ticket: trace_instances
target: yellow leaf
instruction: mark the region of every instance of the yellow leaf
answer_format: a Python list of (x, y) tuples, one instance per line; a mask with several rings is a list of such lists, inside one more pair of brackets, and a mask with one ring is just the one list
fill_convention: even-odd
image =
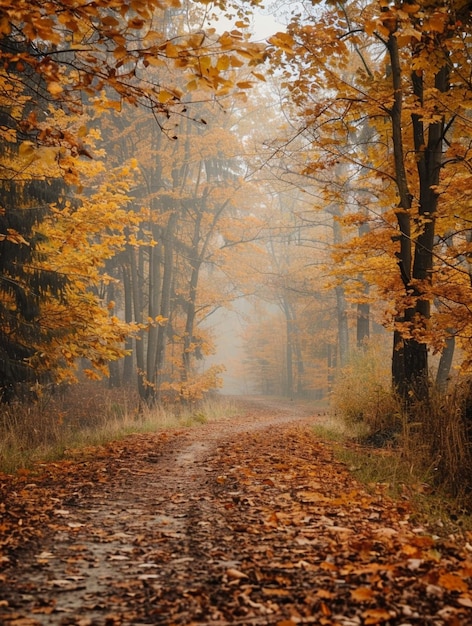
[(0, 34), (5, 35), (9, 35), (11, 31), (11, 24), (9, 19), (7, 15), (0, 20)]
[(397, 38), (398, 46), (401, 48), (410, 44), (411, 42), (411, 35), (406, 34), (397, 34)]
[(174, 98), (174, 95), (169, 92), (165, 90), (161, 89), (159, 93), (158, 98), (159, 102), (164, 104), (168, 102)]
[(150, 65), (156, 67), (160, 67), (164, 65), (164, 61), (158, 57), (150, 55), (146, 55), (144, 58), (144, 62), (143, 60), (145, 66)]
[(250, 81), (243, 81), (236, 83), (237, 87), (241, 89), (250, 89), (252, 86), (254, 84)]
[(435, 12), (426, 22), (425, 27), (431, 31), (442, 33), (444, 32), (447, 20), (448, 20), (448, 15), (441, 12)]
[(289, 34), (282, 32), (278, 32), (269, 39), (269, 43), (289, 53), (293, 53), (293, 48), (295, 43), (293, 39)]
[(144, 25), (147, 22), (141, 18), (135, 17), (128, 21), (128, 26), (133, 29), (141, 29)]
[(24, 239), (24, 237), (14, 229), (8, 228), (7, 231), (7, 235), (2, 237), (5, 239), (13, 243), (18, 244), (30, 245), (28, 241)]
[(36, 157), (41, 160), (41, 162), (51, 165), (55, 163), (58, 157), (59, 152), (59, 148), (53, 147), (41, 147), (37, 152)]
[(445, 573), (440, 575), (438, 582), (439, 585), (450, 591), (457, 591), (464, 592), (468, 590), (468, 586), (464, 579), (456, 574), (452, 573)]
[(170, 42), (167, 42), (165, 48), (165, 53), (168, 58), (178, 58), (180, 52), (179, 48)]
[(62, 85), (59, 82), (53, 81), (47, 85), (47, 89), (51, 95), (56, 96), (62, 93), (63, 89)]
[(251, 74), (259, 80), (266, 82), (266, 79), (263, 74), (254, 72)]
[(20, 144), (19, 149), (19, 155), (22, 157), (32, 157), (35, 153), (35, 149), (34, 144), (30, 141), (25, 141)]
[(229, 69), (230, 65), (230, 57), (227, 55), (222, 55), (218, 60), (217, 64), (217, 68), (219, 71), (223, 71)]
[(4, 127), (0, 129), (0, 131), (2, 139), (6, 141), (11, 143), (15, 143), (17, 139), (16, 129), (9, 129), (5, 127)]
[(406, 13), (413, 14), (419, 11), (421, 6), (415, 3), (413, 4), (405, 3), (401, 4), (401, 10), (405, 12)]

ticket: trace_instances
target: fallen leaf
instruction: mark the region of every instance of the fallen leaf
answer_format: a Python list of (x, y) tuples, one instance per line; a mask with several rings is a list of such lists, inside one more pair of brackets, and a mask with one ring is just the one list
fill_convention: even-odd
[(248, 578), (248, 576), (242, 572), (234, 568), (230, 568), (226, 570), (226, 576), (231, 579), (244, 579)]
[(461, 577), (456, 574), (452, 573), (444, 573), (439, 576), (438, 584), (450, 591), (460, 591), (462, 592), (467, 591), (468, 587), (467, 583)]
[(351, 596), (354, 601), (359, 602), (366, 602), (372, 600), (374, 596), (373, 590), (369, 587), (360, 587), (351, 591)]
[(369, 609), (363, 612), (362, 615), (365, 625), (372, 625), (379, 624), (383, 623), (392, 619), (392, 615), (387, 610), (374, 608), (375, 609)]

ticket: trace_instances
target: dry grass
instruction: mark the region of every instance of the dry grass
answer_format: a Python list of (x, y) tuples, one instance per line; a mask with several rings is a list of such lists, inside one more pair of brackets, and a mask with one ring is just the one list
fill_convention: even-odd
[(428, 469), (434, 485), (446, 491), (459, 500), (472, 500), (472, 423), (471, 419), (472, 401), (470, 382), (458, 380), (451, 384), (449, 393), (443, 395), (433, 389), (428, 401), (411, 406), (410, 420), (405, 421), (402, 439), (402, 444), (406, 457), (416, 464)]
[(447, 528), (458, 523), (471, 525), (470, 516), (472, 509), (472, 383), (462, 380), (452, 381), (447, 395), (432, 388), (427, 401), (412, 403), (407, 412), (396, 397), (389, 391), (390, 375), (385, 366), (389, 359), (371, 348), (355, 355), (352, 361), (339, 378), (334, 390), (333, 402), (334, 412), (345, 431), (338, 425), (334, 437), (344, 443), (337, 446), (337, 456), (367, 485), (382, 485), (393, 496), (413, 500), (420, 512), (437, 526)]
[(134, 432), (147, 432), (192, 426), (233, 415), (237, 412), (231, 401), (220, 396), (209, 396), (204, 400), (192, 406), (155, 407), (139, 409), (139, 400), (134, 392), (128, 389), (108, 389), (99, 383), (85, 382), (70, 389), (63, 396), (45, 394), (33, 404), (17, 402), (0, 406), (0, 472), (11, 473), (21, 468), (30, 467), (39, 460), (57, 459), (82, 446), (98, 445), (122, 438)]
[(354, 427), (359, 427), (370, 433), (400, 430), (402, 418), (398, 403), (392, 395), (390, 390), (391, 384), (390, 358), (386, 348), (373, 342), (364, 349), (358, 349), (352, 353), (349, 365), (338, 374), (334, 387), (332, 397), (332, 405), (335, 413), (341, 416), (348, 425)]

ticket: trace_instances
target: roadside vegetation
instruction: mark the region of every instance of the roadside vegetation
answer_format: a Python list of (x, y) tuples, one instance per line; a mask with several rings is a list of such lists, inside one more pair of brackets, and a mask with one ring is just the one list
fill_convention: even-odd
[(107, 389), (102, 383), (89, 381), (72, 387), (65, 395), (45, 393), (35, 402), (16, 401), (2, 407), (2, 419), (0, 425), (0, 472), (9, 473), (31, 467), (38, 462), (72, 457), (87, 447), (100, 445), (123, 438), (134, 433), (154, 432), (199, 425), (215, 420), (224, 419), (236, 413), (236, 406), (230, 399), (212, 393), (204, 399), (192, 404), (141, 406), (138, 397), (127, 389)]
[(382, 490), (397, 499), (410, 501), (418, 517), (435, 526), (440, 533), (471, 526), (470, 513), (472, 509), (472, 456), (470, 431), (472, 402), (470, 386), (466, 381), (451, 381), (451, 392), (446, 394), (433, 391), (427, 401), (412, 398), (407, 411), (402, 401), (390, 391), (388, 361), (378, 346), (358, 350), (337, 380), (332, 393), (332, 414), (328, 421), (315, 429), (317, 434), (333, 443), (336, 455), (360, 481), (373, 490)]

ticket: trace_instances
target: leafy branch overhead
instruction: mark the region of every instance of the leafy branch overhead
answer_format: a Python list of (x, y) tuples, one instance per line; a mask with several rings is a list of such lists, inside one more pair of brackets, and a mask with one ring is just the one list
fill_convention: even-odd
[[(182, 14), (184, 9), (181, 3), (175, 0), (165, 3), (155, 0), (134, 0), (128, 3), (104, 0), (91, 3), (84, 0), (72, 3), (56, 0), (12, 3), (4, 0), (0, 4), (0, 32), (2, 36), (1, 56), (5, 68), (38, 76), (36, 86), (45, 100), (62, 101), (74, 112), (82, 111), (84, 95), (96, 99), (96, 106), (121, 110), (123, 102), (152, 108), (156, 114), (167, 114), (177, 104), (184, 100), (188, 89), (203, 88), (216, 92), (237, 87), (228, 71), (245, 63), (256, 65), (264, 60), (264, 45), (249, 42), (243, 32), (236, 30), (217, 35), (214, 28), (202, 28), (208, 13), (202, 5), (200, 19), (202, 26), (195, 31), (185, 32)], [(21, 128), (34, 125), (34, 117), (20, 123)]]

